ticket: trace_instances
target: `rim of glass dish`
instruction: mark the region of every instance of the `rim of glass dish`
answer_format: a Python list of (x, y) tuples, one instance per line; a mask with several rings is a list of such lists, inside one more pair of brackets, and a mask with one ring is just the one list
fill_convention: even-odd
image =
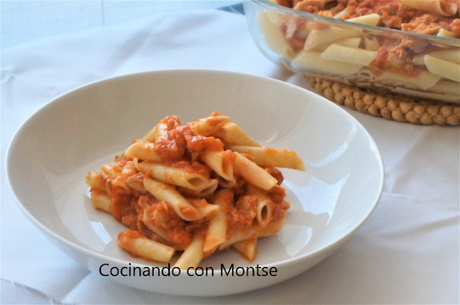
[(249, 0), (267, 8), (274, 10), (279, 11), (285, 14), (296, 15), (315, 19), (323, 21), (327, 24), (330, 24), (350, 29), (354, 29), (359, 28), (368, 30), (374, 32), (378, 32), (389, 33), (393, 35), (406, 36), (411, 37), (417, 39), (423, 39), (435, 41), (438, 43), (444, 43), (447, 45), (460, 48), (460, 39), (438, 36), (409, 32), (381, 27), (366, 25), (365, 24), (353, 23), (342, 20), (314, 14), (290, 8), (274, 3), (269, 0)]

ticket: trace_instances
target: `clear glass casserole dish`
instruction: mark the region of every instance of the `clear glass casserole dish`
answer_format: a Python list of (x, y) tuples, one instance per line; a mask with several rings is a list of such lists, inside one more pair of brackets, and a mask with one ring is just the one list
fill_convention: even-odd
[[(460, 104), (460, 39), (447, 37), (452, 35), (448, 31), (440, 30), (438, 36), (415, 33), (379, 27), (376, 26), (380, 17), (376, 14), (345, 20), (336, 19), (289, 8), (267, 0), (244, 1), (245, 12), (251, 34), (257, 46), (268, 59), (293, 71), (310, 76), (314, 76), (380, 92), (400, 94), (453, 103)], [(392, 64), (387, 63), (391, 58)]]

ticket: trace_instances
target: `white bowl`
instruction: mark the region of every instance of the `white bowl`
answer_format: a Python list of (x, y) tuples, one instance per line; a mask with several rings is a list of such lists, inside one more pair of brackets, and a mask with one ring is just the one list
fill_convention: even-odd
[[(84, 175), (91, 170), (98, 170), (101, 164), (112, 161), (115, 154), (123, 152), (130, 144), (132, 139), (141, 137), (166, 115), (178, 115), (183, 123), (207, 116), (216, 110), (228, 116), (263, 145), (294, 150), (304, 159), (307, 173), (284, 170), (287, 199), (291, 204), (285, 227), (275, 236), (260, 239), (258, 257), (251, 264), (231, 250), (223, 251), (203, 260), (200, 266), (214, 268), (201, 276), (194, 274), (142, 276), (105, 276), (107, 278), (126, 285), (146, 290), (177, 295), (212, 296), (238, 293), (265, 287), (288, 279), (307, 270), (328, 256), (359, 228), (375, 209), (381, 195), (384, 179), (384, 170), (381, 155), (371, 136), (353, 117), (336, 105), (304, 89), (272, 79), (227, 72), (196, 70), (170, 70), (128, 75), (100, 81), (74, 90), (52, 101), (27, 120), (14, 136), (6, 155), (7, 178), (10, 188), (23, 212), (62, 250), (88, 269), (98, 274), (101, 266), (104, 274), (112, 267), (135, 266), (163, 266), (130, 256), (115, 244), (116, 236), (126, 228), (110, 215), (93, 209), (89, 197)], [(252, 266), (276, 268), (276, 275), (230, 276), (221, 271), (221, 266), (228, 270), (233, 263), (234, 268)]]

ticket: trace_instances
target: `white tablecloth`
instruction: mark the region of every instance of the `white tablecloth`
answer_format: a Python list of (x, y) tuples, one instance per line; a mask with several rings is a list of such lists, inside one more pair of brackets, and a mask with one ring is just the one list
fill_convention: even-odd
[[(5, 170), (2, 168), (1, 217), (1, 257), (2, 303), (33, 303), (41, 300), (37, 291), (45, 293), (50, 299), (66, 303), (174, 303), (261, 303), (265, 304), (298, 303), (343, 304), (371, 303), (376, 304), (459, 303), (459, 157), (460, 129), (455, 127), (419, 126), (377, 118), (347, 109), (373, 136), (382, 153), (386, 169), (386, 181), (383, 195), (377, 208), (370, 218), (345, 245), (323, 262), (303, 274), (283, 283), (265, 289), (237, 295), (217, 298), (190, 298), (156, 294), (125, 287), (99, 277), (83, 268), (54, 247), (20, 211), (14, 202), (6, 186)], [(44, 39), (5, 50), (2, 54), (1, 125), (2, 130), (1, 147), (3, 161), (7, 144), (21, 123), (46, 103), (62, 93), (95, 80), (134, 72), (176, 68), (194, 68), (228, 70), (276, 78), (311, 89), (305, 79), (273, 64), (263, 57), (250, 38), (244, 16), (213, 10), (160, 15), (124, 25)]]

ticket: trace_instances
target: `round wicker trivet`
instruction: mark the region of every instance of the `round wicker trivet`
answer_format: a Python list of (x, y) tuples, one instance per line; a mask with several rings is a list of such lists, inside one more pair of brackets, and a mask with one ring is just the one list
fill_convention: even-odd
[(319, 93), (328, 99), (355, 110), (377, 116), (401, 122), (409, 122), (414, 124), (433, 125), (449, 125), (456, 126), (460, 125), (460, 106), (444, 103), (414, 98), (414, 99), (404, 96), (398, 96), (391, 94), (382, 94), (376, 93), (356, 87), (335, 82), (316, 77), (308, 77), (307, 75), (308, 80)]

